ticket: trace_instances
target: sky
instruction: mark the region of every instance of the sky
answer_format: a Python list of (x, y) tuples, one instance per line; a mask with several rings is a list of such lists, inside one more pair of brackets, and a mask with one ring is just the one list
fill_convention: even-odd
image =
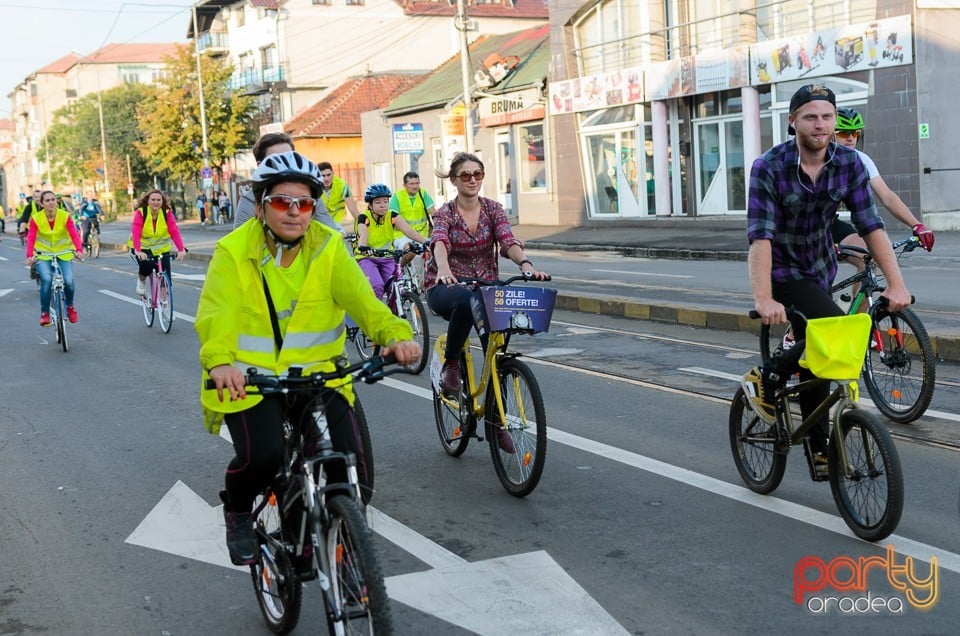
[(128, 2), (121, 0), (0, 0), (0, 23), (3, 27), (0, 50), (0, 118), (10, 118), (10, 101), (8, 96), (18, 84), (35, 71), (73, 51), (86, 56), (107, 44), (136, 43), (187, 42), (186, 36), (191, 18), (191, 2), (187, 0), (168, 0)]

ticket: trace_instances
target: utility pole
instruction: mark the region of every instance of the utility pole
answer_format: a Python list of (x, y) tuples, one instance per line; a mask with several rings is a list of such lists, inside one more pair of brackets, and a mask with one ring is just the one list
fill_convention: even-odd
[(212, 173), (210, 167), (207, 130), (201, 68), (199, 41), (199, 27), (197, 19), (197, 4), (192, 4), (193, 20), (193, 29), (199, 97), (202, 140), (202, 153), (203, 169), (201, 175), (203, 182), (203, 189), (207, 202), (212, 201), (212, 196), (211, 187), (207, 185), (212, 183)]
[(469, 27), (465, 4), (465, 0), (457, 0), (457, 14), (454, 21), (455, 27), (460, 33), (460, 54), (465, 125), (465, 136), (466, 150), (469, 154), (474, 152), (474, 146), (472, 112), (473, 107), (470, 86), (471, 82), (468, 43), (468, 37)]

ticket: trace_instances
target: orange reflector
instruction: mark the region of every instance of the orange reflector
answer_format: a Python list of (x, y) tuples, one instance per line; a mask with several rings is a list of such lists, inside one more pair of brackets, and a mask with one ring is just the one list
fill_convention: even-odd
[(461, 429), (458, 425), (453, 431), (454, 437), (459, 437), (461, 434)]
[(903, 396), (900, 390), (896, 389), (892, 391), (892, 396), (897, 399), (899, 399)]
[(336, 563), (341, 564), (343, 559), (343, 551), (344, 549), (342, 544), (338, 544), (336, 548)]
[(525, 467), (529, 465), (532, 461), (532, 455), (530, 452), (526, 452), (528, 453), (525, 453), (522, 461), (522, 465)]
[(892, 336), (896, 336), (898, 332), (897, 328), (891, 327), (887, 329), (888, 336), (889, 334), (892, 338)]
[(277, 506), (278, 504), (276, 496), (273, 492), (271, 494), (268, 501), (269, 505), (273, 506)]

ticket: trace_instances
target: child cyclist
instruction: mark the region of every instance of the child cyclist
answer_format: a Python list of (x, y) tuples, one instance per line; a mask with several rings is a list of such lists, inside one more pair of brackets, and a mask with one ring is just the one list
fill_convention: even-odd
[(364, 199), (368, 205), (368, 210), (360, 214), (355, 221), (355, 233), (357, 237), (357, 258), (361, 268), (371, 284), (377, 297), (382, 299), (386, 281), (395, 273), (396, 263), (393, 258), (386, 257), (382, 258), (369, 255), (370, 249), (392, 249), (396, 231), (416, 242), (425, 243), (427, 239), (409, 225), (409, 223), (398, 213), (387, 209), (392, 194), (389, 187), (383, 184), (377, 183), (368, 187), (365, 192)]
[[(252, 176), (256, 216), (218, 241), (199, 300), (195, 328), (199, 337), (203, 387), (209, 377), (217, 389), (200, 391), (206, 426), (213, 435), (219, 433), (221, 420), (228, 425), (236, 454), (227, 467), (223, 498), (227, 545), (232, 562), (242, 566), (256, 561), (257, 542), (252, 528), (251, 509), (255, 497), (270, 482), (284, 461), (283, 423), (285, 411), (299, 418), (310, 406), (307, 399), (246, 394), (244, 372), (252, 366), (267, 374), (284, 374), (292, 367), (301, 367), (304, 374), (333, 371), (344, 354), (346, 309), (375, 343), (384, 346), (383, 355), (393, 353), (400, 364), (410, 364), (420, 357), (420, 346), (413, 341), (410, 325), (394, 315), (375, 296), (338, 232), (311, 220), (322, 190), (320, 174), (314, 163), (293, 151), (266, 156)], [(356, 454), (361, 483), (365, 476), (365, 464), (353, 411), (354, 395), (349, 379), (337, 383), (324, 398), (331, 441), (335, 450)], [(344, 467), (332, 465), (328, 471), (331, 482), (345, 481)], [(317, 440), (306, 439), (308, 450)]]

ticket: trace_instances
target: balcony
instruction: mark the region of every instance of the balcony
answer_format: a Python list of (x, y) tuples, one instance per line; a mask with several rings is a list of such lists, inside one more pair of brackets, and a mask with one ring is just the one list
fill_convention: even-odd
[(257, 68), (238, 71), (231, 76), (228, 87), (234, 90), (240, 90), (249, 95), (261, 94), (267, 92), (278, 84), (285, 83), (286, 75), (283, 65), (261, 69)]
[(203, 32), (200, 36), (197, 42), (198, 49), (201, 53), (217, 57), (225, 55), (229, 52), (229, 41), (227, 32)]

